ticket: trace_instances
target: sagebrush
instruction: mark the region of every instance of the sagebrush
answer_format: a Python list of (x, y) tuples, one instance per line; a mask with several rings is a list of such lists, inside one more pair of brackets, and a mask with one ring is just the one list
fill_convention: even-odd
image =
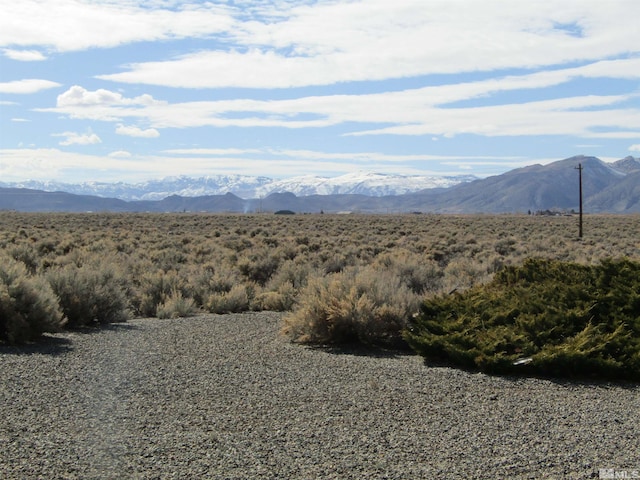
[(370, 268), (360, 269), (353, 268), (311, 281), (301, 293), (297, 305), (292, 313), (284, 318), (283, 332), (296, 342), (304, 343), (329, 344), (357, 342), (367, 344), (398, 347), (403, 344), (401, 334), (407, 323), (408, 317), (417, 312), (420, 297), (402, 282), (401, 277)]
[[(386, 304), (394, 309), (403, 304), (407, 291), (422, 299), (453, 291), (461, 292), (490, 280), (503, 266), (518, 265), (531, 255), (589, 265), (614, 255), (640, 259), (640, 222), (638, 216), (587, 216), (584, 223), (585, 239), (577, 240), (577, 218), (516, 215), (308, 215), (141, 214), (91, 213), (84, 214), (0, 212), (0, 252), (23, 265), (29, 277), (53, 285), (59, 308), (70, 316), (69, 326), (123, 320), (131, 316), (173, 316), (205, 311), (220, 313), (254, 310), (276, 310), (300, 317), (306, 304), (313, 302), (307, 286), (327, 283), (336, 275), (349, 282), (349, 272), (373, 270), (399, 288), (390, 292)], [(359, 308), (363, 312), (372, 295), (368, 293)], [(361, 335), (364, 341), (376, 341), (371, 336)]]
[(0, 256), (0, 341), (15, 343), (30, 341), (36, 339), (45, 332), (58, 332), (66, 322), (58, 303), (58, 299), (47, 282), (41, 277), (35, 277), (30, 274), (23, 263), (4, 257)]

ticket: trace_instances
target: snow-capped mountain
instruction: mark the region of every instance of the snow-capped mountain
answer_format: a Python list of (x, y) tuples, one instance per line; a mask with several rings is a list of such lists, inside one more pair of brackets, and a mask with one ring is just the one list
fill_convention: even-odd
[(289, 179), (279, 180), (263, 186), (256, 190), (257, 196), (266, 196), (272, 193), (280, 193), (289, 192), (299, 196), (345, 194), (360, 194), (370, 196), (400, 195), (415, 192), (426, 189), (443, 188), (478, 179), (470, 175), (450, 176), (396, 175), (365, 172), (355, 172), (332, 178), (313, 176), (294, 177)]
[(196, 178), (185, 176), (173, 177), (132, 184), (120, 182), (89, 182), (74, 184), (45, 181), (31, 181), (7, 183), (0, 183), (2, 187), (25, 188), (54, 192), (58, 191), (81, 195), (90, 195), (127, 200), (158, 200), (174, 195), (185, 197), (192, 197), (232, 193), (237, 196), (246, 199), (265, 197), (273, 193), (289, 192), (299, 196), (342, 194), (359, 194), (372, 196), (400, 195), (427, 189), (444, 188), (478, 179), (471, 175), (448, 176), (408, 175), (398, 175), (363, 172), (358, 172), (335, 177), (303, 176), (281, 179), (240, 175), (219, 175)]

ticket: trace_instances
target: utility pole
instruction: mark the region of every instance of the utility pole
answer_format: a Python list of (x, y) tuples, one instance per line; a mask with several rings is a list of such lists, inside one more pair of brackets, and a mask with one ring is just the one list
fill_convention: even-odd
[(582, 172), (583, 168), (581, 164), (579, 164), (578, 167), (574, 167), (579, 171), (579, 238), (583, 238), (583, 204), (582, 181)]

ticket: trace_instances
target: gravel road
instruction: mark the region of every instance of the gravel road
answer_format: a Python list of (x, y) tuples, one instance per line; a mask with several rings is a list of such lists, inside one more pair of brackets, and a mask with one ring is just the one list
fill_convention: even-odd
[(87, 333), (71, 332), (53, 335), (44, 344), (19, 347), (0, 346), (0, 479), (172, 479), (201, 478), (224, 479), (278, 478), (287, 479), (594, 478), (624, 471), (627, 475), (640, 474), (640, 388), (636, 386), (493, 377), (440, 366), (429, 366), (418, 356), (356, 350), (329, 350), (295, 345), (278, 335), (280, 316), (271, 312), (227, 315), (207, 315), (175, 320), (139, 319)]

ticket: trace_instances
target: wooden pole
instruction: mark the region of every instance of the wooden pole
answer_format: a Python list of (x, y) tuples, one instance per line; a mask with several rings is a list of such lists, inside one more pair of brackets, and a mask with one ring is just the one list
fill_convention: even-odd
[(583, 238), (583, 203), (582, 182), (582, 172), (583, 168), (580, 163), (576, 168), (579, 172), (579, 238)]

